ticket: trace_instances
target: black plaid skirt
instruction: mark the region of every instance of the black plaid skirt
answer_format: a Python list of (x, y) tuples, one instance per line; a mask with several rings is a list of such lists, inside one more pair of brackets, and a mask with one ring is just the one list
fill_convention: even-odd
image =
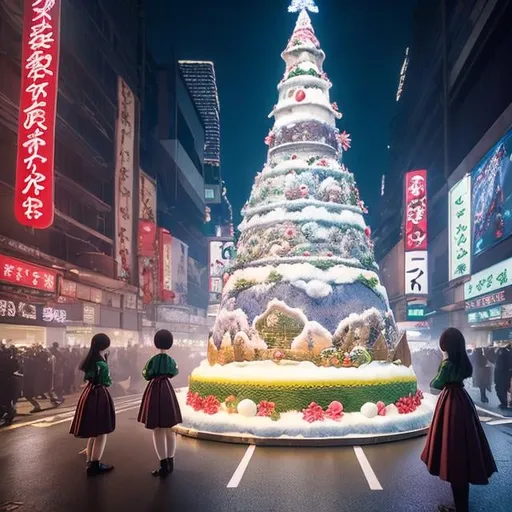
[(114, 404), (110, 394), (105, 386), (88, 383), (81, 395), (79, 399), (74, 417), (70, 429), (70, 433), (79, 438), (91, 438), (110, 433), (115, 430), (116, 421)]
[(149, 382), (143, 395), (138, 417), (138, 421), (145, 424), (145, 427), (149, 429), (162, 428), (170, 428), (182, 422), (182, 418), (180, 409), (175, 392), (168, 377), (158, 377), (153, 379)]

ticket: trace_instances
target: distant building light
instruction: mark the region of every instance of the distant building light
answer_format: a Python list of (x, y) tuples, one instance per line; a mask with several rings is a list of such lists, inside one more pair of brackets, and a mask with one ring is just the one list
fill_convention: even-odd
[(404, 85), (406, 77), (408, 67), (409, 63), (409, 48), (406, 48), (404, 61), (401, 69), (400, 74), (399, 83), (396, 98), (397, 103), (400, 99), (403, 92)]

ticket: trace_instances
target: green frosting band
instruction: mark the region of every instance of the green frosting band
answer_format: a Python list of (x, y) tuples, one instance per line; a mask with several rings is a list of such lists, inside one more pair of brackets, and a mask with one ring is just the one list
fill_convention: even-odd
[(388, 405), (396, 402), (400, 398), (417, 392), (417, 381), (401, 381), (355, 386), (333, 386), (309, 384), (304, 384), (280, 386), (270, 384), (232, 383), (209, 382), (204, 380), (194, 381), (191, 377), (189, 389), (203, 397), (213, 395), (222, 403), (228, 396), (235, 395), (238, 400), (251, 399), (257, 404), (263, 400), (275, 402), (277, 412), (299, 411), (308, 407), (313, 401), (325, 408), (333, 401), (338, 401), (343, 404), (345, 412), (359, 412), (362, 405), (368, 402), (376, 402), (381, 401)]

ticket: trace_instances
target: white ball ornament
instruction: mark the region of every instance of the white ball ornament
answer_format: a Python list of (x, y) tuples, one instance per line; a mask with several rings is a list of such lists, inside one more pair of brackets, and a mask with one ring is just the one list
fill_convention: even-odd
[(378, 408), (376, 404), (375, 403), (367, 402), (361, 408), (360, 412), (366, 417), (371, 419), (372, 418), (376, 417), (378, 414)]
[(237, 412), (241, 415), (247, 417), (255, 417), (257, 413), (257, 406), (255, 402), (249, 399), (244, 399), (238, 404), (237, 408)]

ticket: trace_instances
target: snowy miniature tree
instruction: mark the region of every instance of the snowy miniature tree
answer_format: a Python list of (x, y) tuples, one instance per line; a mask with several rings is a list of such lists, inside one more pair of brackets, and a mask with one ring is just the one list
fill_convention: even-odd
[[(360, 200), (354, 177), (342, 163), (342, 156), (351, 146), (350, 134), (338, 131), (335, 124), (341, 115), (328, 96), (331, 85), (323, 69), (324, 56), (307, 13), (317, 11), (314, 0), (293, 0), (289, 10), (300, 12), (294, 32), (282, 56), (286, 64), (285, 74), (278, 87), (279, 99), (271, 114), (275, 122), (266, 140), (269, 147), (267, 161), (256, 179), (249, 199), (244, 209), (235, 263), (225, 274), (221, 308), (208, 342), (208, 359), (192, 372), (189, 379), (188, 407), (183, 407), (185, 428), (201, 432), (277, 438), (297, 436), (323, 438), (372, 433), (386, 434), (425, 428), (430, 420), (430, 410), (424, 407), (417, 418), (402, 424), (402, 414), (391, 415), (384, 423), (364, 411), (380, 413), (387, 410), (385, 406), (398, 403), (404, 413), (411, 403), (418, 404), (417, 384), (405, 335), (399, 338), (384, 287), (380, 283), (368, 227), (363, 218), (366, 209)], [(225, 419), (222, 411), (212, 420), (207, 405), (224, 401)], [(255, 421), (253, 416), (267, 410), (276, 412), (271, 421)], [(342, 418), (343, 414), (357, 413), (357, 421), (352, 424)]]
[[(251, 324), (267, 312), (269, 303), (274, 299), (281, 301), (292, 310), (301, 310), (309, 322), (314, 322), (333, 335), (350, 315), (364, 319), (365, 312), (374, 308), (384, 316), (390, 314), (386, 293), (378, 278), (370, 229), (363, 218), (367, 210), (360, 199), (354, 176), (342, 162), (343, 153), (350, 149), (352, 141), (348, 133), (337, 130), (336, 121), (342, 118), (336, 103), (330, 101), (331, 84), (323, 68), (325, 55), (316, 36), (307, 11), (318, 12), (314, 0), (293, 0), (289, 12), (300, 12), (294, 31), (282, 55), (286, 65), (284, 76), (278, 86), (279, 98), (269, 117), (274, 118), (274, 124), (265, 140), (269, 148), (267, 160), (262, 171), (257, 174), (250, 197), (244, 207), (235, 263), (226, 276), (222, 307), (243, 311)], [(215, 341), (217, 345), (222, 336), (224, 317), (221, 313), (217, 322)], [(290, 329), (279, 345), (290, 344)], [(395, 341), (386, 335), (386, 341), (391, 347)], [(384, 335), (394, 332), (383, 325)], [(291, 319), (282, 325), (293, 325)]]

